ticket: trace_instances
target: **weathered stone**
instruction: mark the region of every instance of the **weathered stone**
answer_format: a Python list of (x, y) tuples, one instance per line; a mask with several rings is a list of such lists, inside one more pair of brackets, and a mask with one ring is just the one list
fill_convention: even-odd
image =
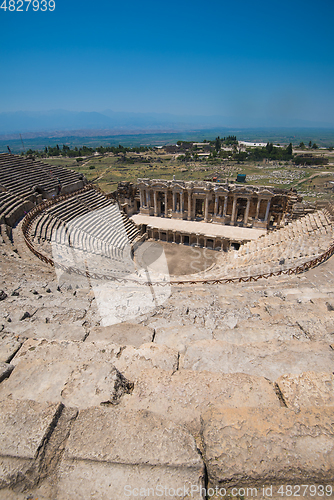
[(278, 378), (277, 383), (285, 402), (288, 407), (296, 408), (318, 406), (334, 406), (334, 375), (331, 373), (324, 373), (306, 372), (299, 375), (285, 374)]
[(184, 425), (194, 434), (198, 434), (200, 427), (200, 415), (213, 404), (228, 407), (255, 407), (259, 406), (274, 407), (280, 407), (279, 400), (274, 390), (273, 385), (263, 378), (238, 373), (223, 375), (207, 372), (198, 372), (187, 370), (173, 372), (156, 369), (143, 371), (135, 385), (134, 391), (129, 395), (125, 395), (122, 401), (122, 407), (127, 409), (148, 410), (169, 418), (177, 424)]
[(121, 349), (121, 355), (116, 358), (113, 362), (116, 368), (125, 375), (128, 379), (133, 380), (137, 378), (143, 370), (153, 368), (159, 368), (165, 370), (177, 370), (178, 366), (178, 352), (166, 346), (153, 343), (149, 343), (143, 345), (137, 349), (131, 346), (127, 346)]
[(60, 340), (83, 341), (87, 335), (86, 331), (80, 322), (69, 324), (65, 324), (63, 325), (51, 323), (46, 318), (42, 324), (38, 321), (31, 323), (27, 323), (26, 327), (21, 330), (22, 334), (27, 338), (32, 338), (54, 340)]
[(235, 373), (240, 372), (252, 375), (263, 376), (274, 381), (281, 375), (288, 373), (299, 374), (308, 370), (322, 372), (324, 366), (334, 372), (334, 352), (325, 342), (300, 342), (296, 340), (287, 342), (272, 341), (268, 342), (238, 345), (216, 340), (204, 340), (189, 345), (185, 354), (184, 359), (180, 362), (181, 368), (200, 371), (204, 370), (221, 373)]
[(283, 407), (278, 409), (250, 408), (227, 409), (218, 407), (208, 410), (202, 417), (202, 436), (204, 447), (204, 460), (207, 467), (209, 483), (212, 487), (224, 485), (236, 485), (291, 484), (312, 484), (316, 483), (327, 484), (334, 472), (334, 438), (333, 421), (334, 407), (329, 407), (301, 409), (299, 413)]
[(259, 319), (256, 321), (249, 322), (246, 326), (239, 327), (232, 330), (230, 329), (222, 330), (224, 329), (218, 329), (214, 330), (213, 335), (214, 339), (236, 344), (245, 344), (272, 341), (270, 340), (289, 341), (295, 339), (307, 341), (300, 330), (299, 327), (295, 326), (279, 324), (269, 324), (265, 322), (261, 322)]
[(62, 405), (58, 403), (54, 404), (46, 403), (38, 403), (34, 401), (20, 401), (2, 400), (0, 406), (0, 459), (1, 463), (0, 474), (0, 488), (13, 486), (18, 482), (32, 484), (36, 481), (41, 457), (47, 441), (60, 414), (62, 409)]
[(87, 340), (90, 342), (110, 342), (121, 345), (131, 345), (135, 347), (139, 347), (145, 343), (152, 342), (154, 334), (154, 329), (131, 323), (121, 323), (104, 327), (100, 326), (91, 328)]
[(6, 377), (7, 379), (14, 368), (14, 366), (9, 364), (0, 362), (0, 384)]
[(139, 349), (129, 346), (125, 348), (111, 344), (56, 341), (36, 340), (28, 339), (12, 362), (16, 367), (11, 377), (0, 385), (0, 398), (11, 397), (17, 399), (33, 399), (37, 401), (61, 401), (69, 406), (85, 408), (103, 403), (108, 404), (118, 404), (123, 394), (132, 391), (132, 380), (136, 378), (143, 369), (157, 367), (170, 370), (177, 368), (177, 353), (164, 346), (157, 346), (153, 344), (146, 344)]
[(206, 329), (197, 327), (194, 325), (174, 325), (170, 326), (168, 325), (156, 328), (156, 332), (154, 342), (161, 345), (167, 345), (167, 346), (175, 349), (181, 353), (184, 353), (188, 344), (192, 343), (199, 340), (212, 339), (212, 335), (211, 330)]
[[(118, 500), (127, 496), (125, 493), (135, 488), (154, 489), (161, 487), (163, 494), (159, 497), (166, 499), (176, 495), (164, 494), (164, 488), (183, 488), (202, 484), (204, 477), (204, 467), (193, 438), (185, 429), (176, 425), (172, 422), (150, 412), (143, 411), (134, 412), (117, 409), (90, 408), (80, 412), (69, 437), (59, 471), (59, 481), (57, 489), (57, 500), (91, 498)], [(197, 494), (192, 497), (198, 499), (204, 497)]]
[(25, 339), (17, 335), (11, 334), (2, 333), (0, 337), (0, 362), (8, 363), (19, 349)]
[(61, 401), (71, 406), (83, 408), (103, 403), (117, 404), (123, 393), (131, 391), (133, 386), (113, 365), (110, 358), (116, 359), (117, 349), (100, 349), (93, 344), (81, 344), (38, 341), (29, 340), (23, 347), (23, 351), (14, 361), (16, 367), (12, 378), (2, 383), (0, 390), (1, 398), (10, 397), (17, 399), (33, 399), (37, 401)]

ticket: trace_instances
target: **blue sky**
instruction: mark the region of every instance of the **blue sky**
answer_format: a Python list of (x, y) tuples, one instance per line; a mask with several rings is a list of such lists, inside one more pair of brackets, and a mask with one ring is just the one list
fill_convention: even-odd
[(11, 12), (0, 9), (0, 111), (42, 111), (59, 108), (76, 111), (98, 111), (165, 112), (182, 115), (219, 115), (242, 126), (252, 124), (267, 126), (287, 124), (293, 119), (334, 124), (334, 0), (281, 0), (259, 1), (209, 0), (205, 2), (182, 0), (168, 2), (145, 0), (114, 1), (56, 0), (55, 12), (26, 12)]

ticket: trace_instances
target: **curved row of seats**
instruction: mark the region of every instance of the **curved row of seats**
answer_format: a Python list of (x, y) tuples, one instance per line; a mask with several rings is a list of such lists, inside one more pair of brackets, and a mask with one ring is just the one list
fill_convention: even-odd
[(35, 219), (30, 229), (30, 235), (34, 242), (38, 244), (45, 242), (67, 246), (90, 253), (103, 255), (117, 260), (123, 258), (123, 250), (138, 236), (138, 228), (126, 215), (120, 212), (117, 203), (107, 198), (101, 193), (92, 188), (60, 202), (48, 208)]
[(0, 154), (0, 184), (9, 192), (22, 198), (30, 197), (33, 193), (33, 189), (37, 186), (50, 196), (58, 193), (59, 182), (64, 190), (74, 184), (78, 190), (77, 182), (84, 184), (82, 177), (77, 173), (67, 168), (56, 166), (50, 166), (38, 160), (33, 160), (32, 158), (4, 153)]
[(334, 227), (329, 212), (324, 210), (320, 210), (292, 222), (281, 229), (267, 234), (253, 241), (246, 243), (237, 251), (233, 251), (228, 253), (220, 267), (215, 269), (216, 273), (221, 271), (224, 275), (232, 272), (237, 276), (262, 274), (269, 271), (274, 272), (291, 268), (298, 266), (323, 254), (333, 242), (333, 231)]
[(7, 191), (0, 191), (0, 224), (5, 223), (10, 226), (13, 226), (18, 219), (25, 215), (34, 205), (31, 201), (27, 200), (23, 200), (17, 196), (12, 194)]

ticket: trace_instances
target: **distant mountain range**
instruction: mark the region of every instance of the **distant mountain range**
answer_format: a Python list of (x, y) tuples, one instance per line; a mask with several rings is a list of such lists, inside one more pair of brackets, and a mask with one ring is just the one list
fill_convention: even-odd
[(257, 127), (261, 126), (270, 127), (276, 126), (281, 127), (324, 127), (333, 128), (332, 124), (299, 120), (287, 121), (283, 123), (261, 123), (250, 120), (243, 120), (241, 125), (240, 119), (216, 115), (212, 116), (188, 115), (181, 116), (165, 113), (143, 113), (115, 112), (108, 110), (101, 112), (78, 112), (63, 110), (51, 110), (44, 112), (29, 112), (21, 111), (0, 113), (0, 135), (2, 139), (14, 139), (21, 133), (23, 138), (46, 137), (60, 137), (69, 132), (75, 136), (102, 136), (124, 134), (160, 132), (173, 132), (195, 130), (201, 130), (218, 127)]

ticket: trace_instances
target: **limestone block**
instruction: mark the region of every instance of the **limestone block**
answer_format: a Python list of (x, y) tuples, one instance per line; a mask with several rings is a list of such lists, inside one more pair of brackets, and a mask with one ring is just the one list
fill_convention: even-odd
[(0, 362), (0, 382), (1, 382), (8, 377), (14, 368), (14, 366), (9, 364)]
[(71, 406), (83, 408), (104, 403), (116, 404), (124, 391), (132, 390), (132, 384), (121, 375), (112, 363), (112, 359), (115, 358), (115, 346), (103, 350), (92, 344), (38, 341), (29, 340), (24, 346), (22, 352), (15, 360), (16, 366), (12, 378), (1, 383), (0, 394), (2, 398), (10, 396), (16, 399), (33, 399), (40, 402), (49, 401), (61, 401)]
[(178, 354), (164, 346), (158, 346), (154, 344), (147, 344), (138, 349), (130, 346), (123, 348), (114, 344), (92, 343), (38, 340), (28, 339), (12, 362), (15, 366), (15, 370), (9, 379), (1, 383), (0, 390), (0, 398), (11, 397), (15, 399), (33, 399), (40, 402), (49, 401), (61, 401), (69, 406), (85, 408), (103, 403), (118, 404), (124, 393), (131, 391), (133, 386), (131, 381), (137, 377), (143, 369), (155, 367), (172, 370), (177, 368)]
[(295, 408), (317, 406), (334, 406), (334, 377), (333, 373), (324, 373), (306, 372), (299, 375), (287, 374), (280, 376), (276, 382), (281, 392), (285, 402), (288, 407)]
[(299, 413), (283, 407), (278, 409), (248, 408), (229, 409), (216, 407), (209, 410), (202, 416), (202, 437), (204, 444), (204, 458), (207, 468), (210, 486), (227, 485), (234, 485), (292, 484), (316, 483), (327, 484), (334, 472), (334, 436), (333, 423), (334, 407), (329, 407), (301, 409)]
[[(204, 476), (203, 462), (196, 448), (193, 437), (183, 428), (176, 425), (172, 422), (150, 412), (142, 411), (137, 412), (114, 409), (90, 408), (80, 412), (71, 432), (59, 470), (59, 479), (56, 496), (58, 500), (78, 500), (84, 498), (93, 498), (115, 500), (128, 497), (124, 494), (128, 491), (133, 492), (135, 488), (152, 489), (156, 492), (158, 488), (163, 488), (161, 498), (166, 499), (172, 496), (164, 493), (164, 488), (183, 488), (202, 484)], [(192, 497), (198, 499), (204, 498), (198, 494)], [(179, 497), (186, 498), (186, 494)]]
[(167, 325), (156, 328), (156, 332), (154, 342), (161, 345), (167, 345), (167, 346), (175, 349), (181, 353), (184, 353), (188, 344), (195, 342), (199, 340), (212, 339), (212, 335), (211, 330), (190, 325), (185, 326), (183, 325), (173, 325), (171, 326)]
[(275, 341), (238, 345), (216, 340), (203, 340), (189, 345), (181, 364), (181, 369), (185, 369), (201, 371), (205, 370), (220, 373), (246, 373), (252, 375), (263, 376), (273, 381), (285, 373), (299, 374), (309, 370), (322, 373), (325, 365), (330, 371), (334, 371), (334, 353), (327, 343), (321, 342), (300, 342), (296, 340), (285, 342)]
[(285, 325), (281, 323), (277, 324), (269, 324), (258, 319), (257, 321), (247, 322), (247, 325), (243, 326), (239, 326), (233, 330), (229, 329), (222, 329), (218, 328), (213, 332), (213, 336), (216, 340), (220, 340), (235, 344), (240, 344), (261, 342), (265, 342), (273, 340), (288, 341), (295, 339), (303, 341), (308, 341), (297, 326)]
[(137, 349), (131, 346), (127, 346), (121, 350), (121, 355), (116, 358), (113, 362), (116, 368), (128, 378), (132, 380), (136, 379), (140, 374), (142, 370), (153, 368), (159, 368), (163, 370), (177, 370), (178, 364), (178, 355), (177, 351), (166, 346), (153, 343), (149, 343), (143, 345)]
[(7, 487), (15, 484), (18, 480), (23, 481), (33, 482), (34, 478), (38, 472), (39, 459), (45, 447), (46, 441), (62, 409), (62, 405), (58, 403), (53, 404), (49, 403), (40, 403), (33, 401), (24, 401), (2, 400), (0, 406), (0, 488)]
[(152, 342), (154, 334), (154, 329), (140, 325), (124, 322), (125, 323), (116, 324), (104, 327), (100, 326), (97, 326), (90, 329), (88, 339), (89, 342), (110, 342), (121, 345), (131, 345), (135, 347), (139, 347), (145, 343)]
[(21, 327), (21, 333), (27, 338), (32, 338), (54, 340), (60, 340), (83, 341), (87, 335), (85, 328), (82, 326), (81, 322), (70, 324), (65, 324), (61, 325), (56, 323), (46, 324), (45, 322), (41, 323), (37, 322), (29, 323)]
[(20, 336), (9, 333), (2, 333), (0, 337), (0, 361), (5, 363), (10, 361), (11, 359), (19, 349), (23, 342), (24, 342), (25, 338), (20, 337)]
[(204, 371), (200, 372), (185, 370), (173, 372), (156, 369), (142, 371), (132, 393), (124, 396), (121, 405), (125, 409), (148, 410), (167, 417), (177, 424), (186, 426), (195, 435), (199, 433), (200, 425), (200, 415), (212, 405), (221, 405), (225, 407), (262, 406), (277, 408), (281, 406), (271, 383), (261, 377), (251, 376), (239, 373), (223, 375)]

